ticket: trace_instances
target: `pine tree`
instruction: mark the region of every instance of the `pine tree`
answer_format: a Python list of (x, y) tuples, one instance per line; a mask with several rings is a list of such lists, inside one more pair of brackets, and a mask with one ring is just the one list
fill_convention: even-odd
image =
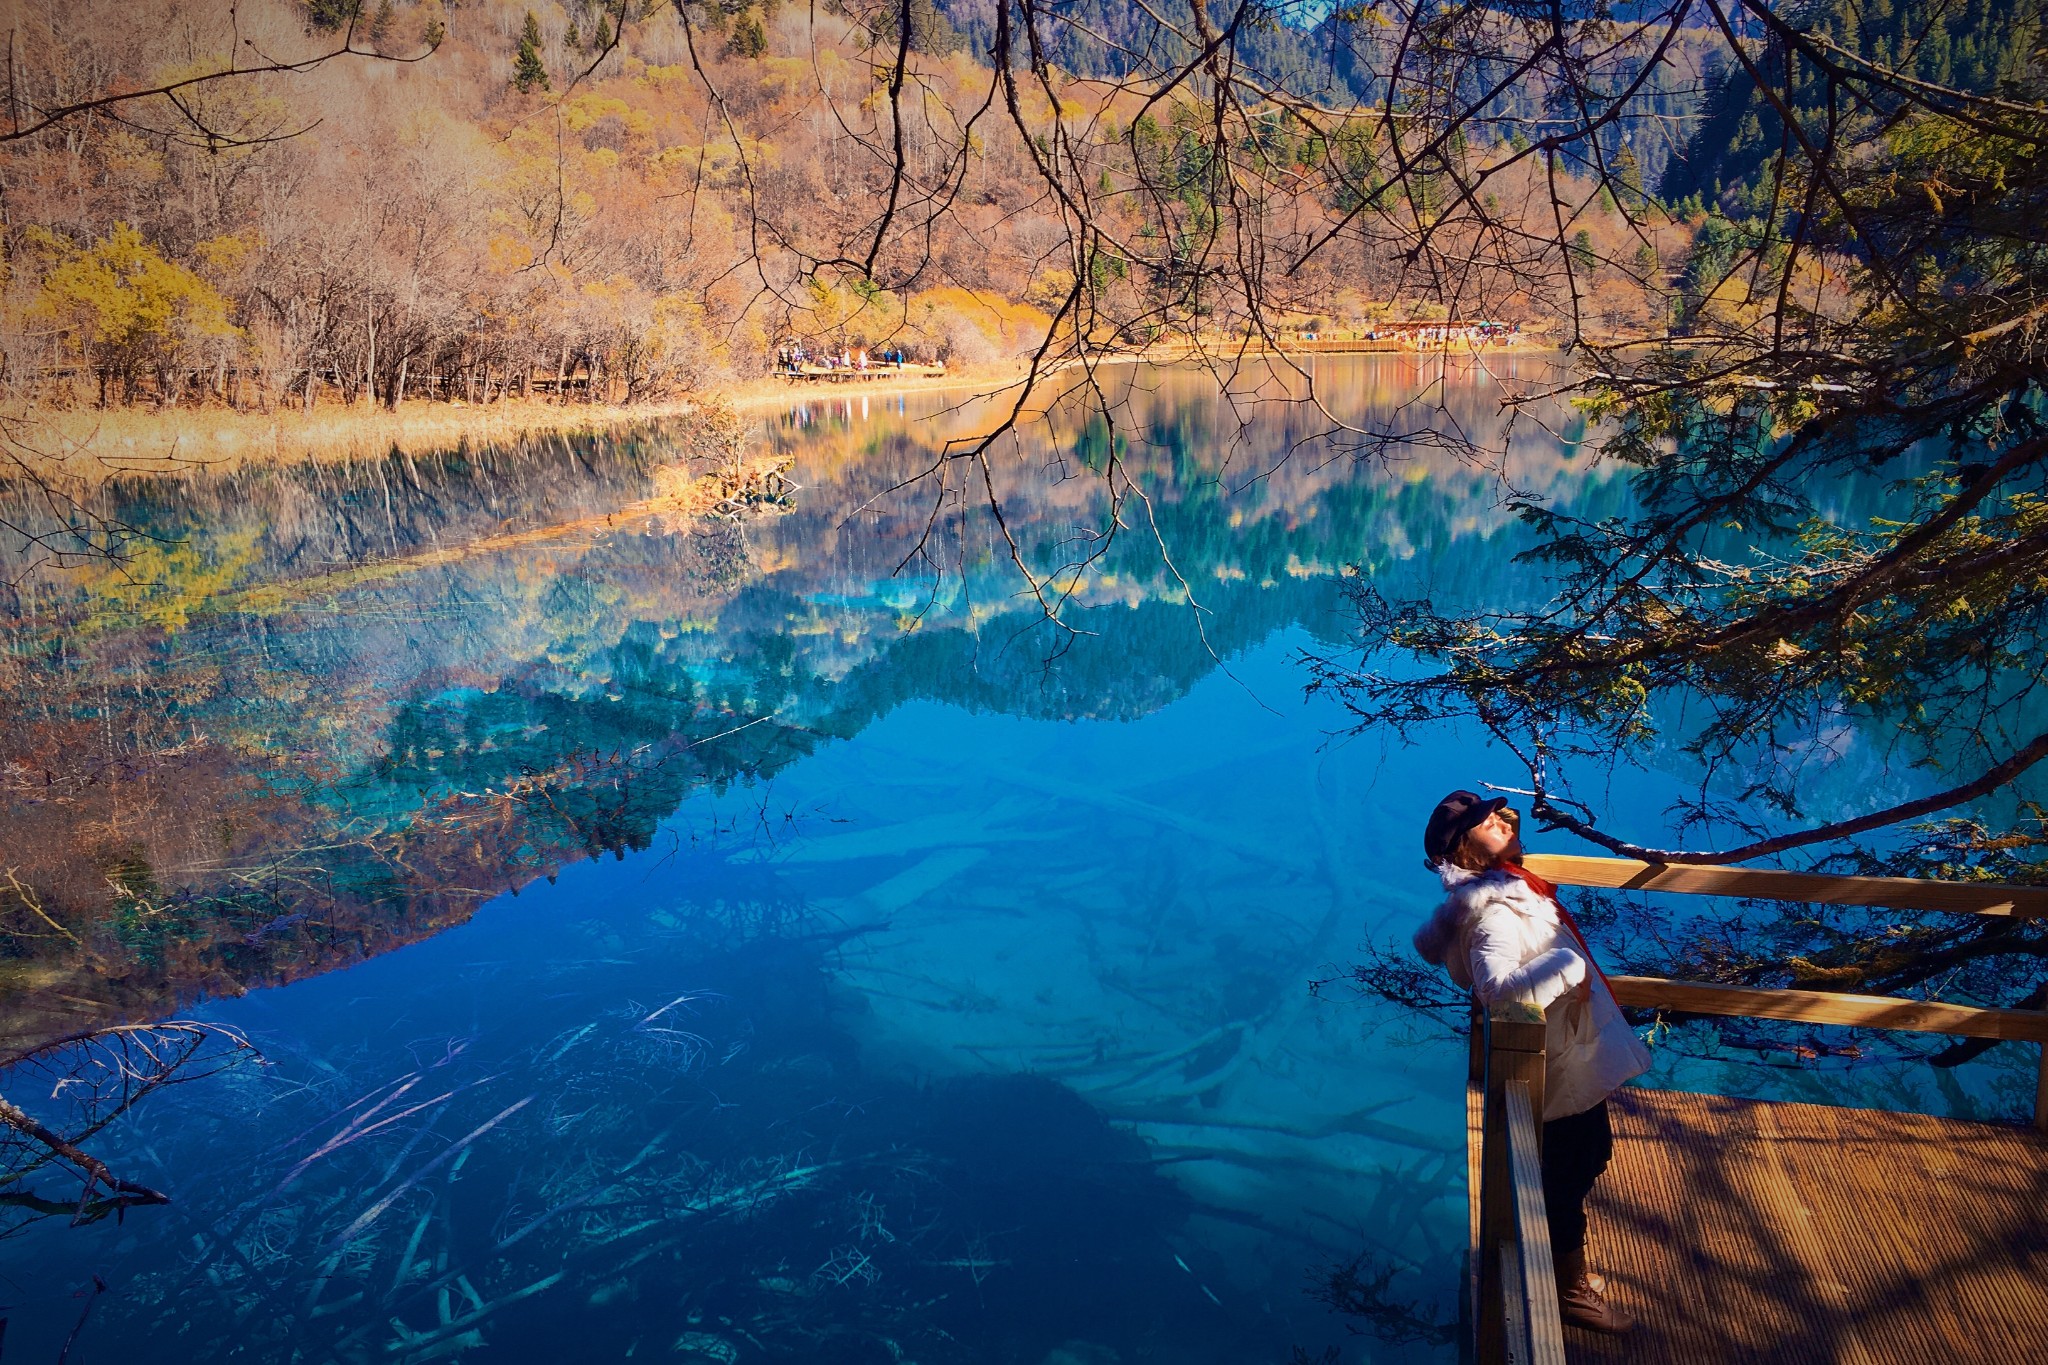
[(536, 86), (543, 91), (550, 89), (549, 78), (540, 55), (541, 34), (536, 16), (528, 10), (515, 60), (513, 83), (521, 93), (530, 93)]
[(314, 28), (326, 31), (341, 29), (349, 24), (359, 16), (362, 0), (307, 0), (307, 12), (309, 21)]
[(1915, 63), (1922, 78), (1943, 86), (1951, 84), (1953, 79), (1952, 62), (1952, 40), (1944, 14), (1937, 12), (1928, 26), (1920, 44)]
[(1645, 197), (1640, 160), (1629, 143), (1624, 142), (1615, 155), (1613, 163), (1615, 178), (1619, 183), (1626, 203), (1632, 209), (1638, 209), (1643, 205)]
[(726, 49), (727, 55), (742, 58), (757, 58), (765, 53), (767, 44), (765, 30), (760, 20), (751, 8), (739, 15), (730, 33)]
[(382, 0), (372, 19), (368, 31), (371, 42), (375, 45), (381, 45), (389, 40), (392, 26), (395, 21), (395, 11), (391, 0)]
[(1589, 274), (1597, 268), (1600, 259), (1591, 239), (1590, 232), (1585, 229), (1580, 229), (1573, 236), (1568, 247), (1574, 270), (1582, 274)]

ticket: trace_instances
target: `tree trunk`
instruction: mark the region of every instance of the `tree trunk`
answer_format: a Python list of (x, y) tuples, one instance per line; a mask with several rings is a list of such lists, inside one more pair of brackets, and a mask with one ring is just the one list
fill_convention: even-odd
[(560, 349), (556, 381), (555, 400), (558, 405), (566, 402), (566, 389), (568, 373), (569, 347), (565, 342)]
[(410, 357), (408, 355), (401, 358), (389, 395), (389, 409), (395, 413), (403, 400)]

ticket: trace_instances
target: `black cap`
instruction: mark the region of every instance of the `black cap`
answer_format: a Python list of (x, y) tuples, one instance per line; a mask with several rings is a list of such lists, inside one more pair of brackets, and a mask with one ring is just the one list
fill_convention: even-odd
[(1451, 793), (1440, 801), (1430, 816), (1424, 835), (1425, 855), (1432, 864), (1442, 861), (1453, 851), (1466, 833), (1509, 803), (1506, 797), (1482, 798), (1471, 791), (1459, 790)]

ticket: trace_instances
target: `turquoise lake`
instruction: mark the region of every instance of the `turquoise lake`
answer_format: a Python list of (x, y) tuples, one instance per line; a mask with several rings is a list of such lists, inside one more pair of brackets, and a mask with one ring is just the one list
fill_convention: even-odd
[[(1463, 1043), (1436, 1025), (1336, 986), (1364, 941), (1403, 941), (1440, 894), (1418, 848), (1426, 811), (1449, 788), (1522, 781), (1510, 758), (1455, 730), (1410, 747), (1350, 730), (1336, 702), (1306, 694), (1305, 653), (1341, 654), (1353, 639), (1350, 584), (1452, 604), (1541, 598), (1494, 476), (1426, 434), (1443, 423), (1501, 450), (1514, 483), (1594, 513), (1628, 496), (1562, 410), (1507, 423), (1502, 375), (1381, 358), (1321, 362), (1335, 414), (1406, 441), (1365, 458), (1271, 384), (1228, 401), (1204, 375), (1136, 372), (1113, 425), (1070, 403), (996, 446), (997, 523), (983, 485), (941, 443), (991, 423), (987, 405), (808, 394), (751, 426), (754, 451), (786, 454), (791, 491), (733, 521), (663, 509), (664, 432), (126, 488), (118, 512), (158, 537), (147, 572), (14, 574), (3, 678), (13, 707), (0, 859), (49, 906), (101, 906), (98, 937), (77, 948), (24, 936), (10, 964), (7, 1029), (16, 1048), (94, 1022), (184, 1017), (240, 1031), (262, 1056), (152, 1093), (93, 1140), (98, 1156), (174, 1200), (82, 1226), (22, 1214), (0, 1246), (9, 1358), (84, 1361), (666, 1361), (1076, 1365), (1448, 1361), (1464, 1236)], [(1663, 1049), (1654, 1083), (1965, 1112), (2006, 1102), (2002, 1071), (1931, 1080), (1903, 1067), (1772, 1067)], [(1604, 793), (1648, 835), (1688, 772), (1618, 773)], [(1815, 809), (1855, 809), (1899, 783), (1850, 746)], [(1376, 1289), (1372, 1312), (1345, 1316), (1308, 1291), (1354, 1260)], [(1009, 553), (1070, 593), (1066, 632), (1046, 626)], [(10, 1099), (56, 1115), (67, 1095), (14, 1080)], [(1111, 452), (1134, 490), (1112, 509)]]

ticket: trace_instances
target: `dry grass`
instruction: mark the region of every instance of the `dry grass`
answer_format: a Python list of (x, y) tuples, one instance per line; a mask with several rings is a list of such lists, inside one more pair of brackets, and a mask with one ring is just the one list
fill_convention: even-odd
[[(907, 375), (838, 382), (767, 377), (720, 387), (698, 397), (626, 406), (508, 398), (484, 406), (421, 400), (405, 402), (397, 411), (329, 403), (307, 413), (292, 407), (266, 414), (223, 409), (0, 409), (12, 455), (38, 474), (76, 488), (121, 474), (160, 474), (378, 457), (394, 449), (417, 455), (469, 446), (510, 445), (527, 438), (600, 431), (688, 415), (715, 401), (747, 415), (824, 397), (888, 397), (920, 393), (994, 394), (1012, 390), (1028, 368), (1019, 360), (963, 368), (941, 375)], [(1195, 354), (1185, 344), (1117, 358), (1125, 362), (1174, 363)], [(1243, 343), (1216, 342), (1211, 354), (1230, 354)]]
[(395, 448), (414, 454), (459, 447), (510, 444), (527, 437), (603, 430), (625, 424), (686, 415), (698, 406), (690, 401), (618, 406), (509, 400), (481, 407), (426, 401), (404, 402), (397, 411), (335, 405), (265, 414), (217, 409), (16, 410), (10, 413), (33, 462), (85, 481), (127, 473), (172, 473), (379, 456)]
[(432, 401), (407, 401), (398, 410), (326, 404), (309, 413), (285, 408), (266, 414), (224, 409), (11, 409), (1, 413), (15, 454), (38, 473), (85, 485), (122, 474), (159, 474), (377, 457), (395, 449), (416, 455), (456, 448), (512, 444), (526, 438), (608, 430), (626, 425), (688, 416), (709, 402), (725, 402), (738, 412), (754, 413), (821, 396), (888, 396), (925, 391), (1001, 388), (1022, 373), (1021, 365), (991, 365), (942, 376), (907, 376), (838, 383), (767, 378), (722, 387), (699, 397), (625, 406), (507, 399), (480, 406)]

